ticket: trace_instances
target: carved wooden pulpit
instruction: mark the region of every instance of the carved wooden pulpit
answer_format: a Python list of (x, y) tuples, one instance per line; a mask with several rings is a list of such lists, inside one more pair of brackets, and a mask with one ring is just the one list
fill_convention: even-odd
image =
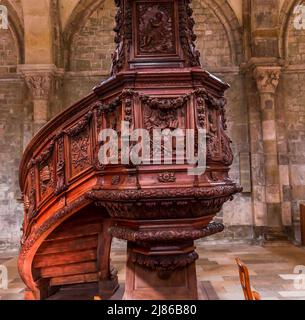
[[(104, 298), (110, 297), (118, 287), (116, 271), (110, 264), (110, 253), (112, 236), (127, 241), (127, 267), (124, 299), (197, 299), (197, 283), (195, 265), (198, 255), (195, 251), (194, 241), (222, 231), (224, 225), (213, 222), (213, 218), (240, 188), (230, 180), (228, 173), (233, 160), (233, 156), (226, 130), (225, 100), (224, 93), (229, 86), (200, 67), (199, 54), (194, 45), (196, 37), (193, 31), (194, 22), (189, 0), (115, 0), (117, 7), (115, 35), (116, 49), (114, 53), (111, 77), (95, 88), (91, 94), (59, 114), (40, 130), (26, 149), (20, 168), (20, 182), (24, 197), (25, 215), (19, 263), (20, 273), (27, 287), (26, 299), (46, 299), (62, 286), (83, 283), (98, 282), (99, 294)], [(169, 134), (178, 129), (183, 132), (189, 130), (206, 132), (206, 170), (199, 174), (190, 174), (196, 163), (189, 164), (186, 158), (177, 162), (177, 153), (173, 152), (171, 162), (166, 161), (164, 143), (160, 143), (161, 163), (153, 162), (154, 147), (151, 160), (135, 164), (131, 162), (101, 163), (100, 154), (107, 141), (102, 141), (100, 133), (105, 129), (111, 129), (122, 137), (121, 122), (128, 123), (130, 132), (139, 129), (146, 129), (153, 145), (153, 130), (166, 130)], [(194, 139), (194, 152), (198, 155), (201, 151), (199, 141)], [(122, 144), (117, 149), (122, 154)]]

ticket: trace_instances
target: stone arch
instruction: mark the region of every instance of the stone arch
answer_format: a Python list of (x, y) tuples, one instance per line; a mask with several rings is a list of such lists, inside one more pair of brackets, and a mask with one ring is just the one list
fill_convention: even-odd
[[(96, 65), (95, 68), (93, 65), (89, 66), (85, 64), (77, 69), (73, 63), (73, 57), (77, 54), (81, 55), (82, 53), (73, 51), (77, 45), (75, 42), (79, 41), (80, 43), (84, 40), (89, 42), (91, 36), (87, 34), (90, 33), (90, 28), (94, 29), (99, 32), (97, 24), (98, 18), (103, 9), (99, 10), (104, 4), (108, 5), (106, 11), (113, 7), (113, 15), (115, 11), (113, 1), (107, 0), (91, 1), (93, 0), (83, 0), (85, 1), (80, 1), (73, 11), (64, 30), (64, 36), (65, 66), (66, 70), (82, 71), (96, 69), (100, 70), (101, 66)], [(90, 52), (84, 53), (84, 55), (97, 53), (95, 54), (103, 56), (103, 53), (99, 52), (93, 52), (94, 50)], [(114, 26), (114, 17), (109, 18), (113, 23), (113, 27), (108, 23), (108, 29), (111, 28), (111, 33)], [(110, 53), (107, 51), (106, 63), (110, 63), (109, 58)], [(102, 36), (96, 45), (103, 46), (100, 41), (104, 40)], [(109, 39), (111, 44), (114, 42), (114, 35)], [(87, 44), (82, 43), (81, 47), (86, 48)], [(114, 47), (114, 43), (112, 48), (107, 50), (112, 52)], [(106, 57), (102, 57), (101, 61)], [(76, 39), (81, 38), (83, 39)]]
[(24, 28), (23, 24), (19, 18), (18, 14), (14, 8), (9, 1), (5, 0), (4, 0), (0, 3), (8, 8), (8, 10), (9, 30), (11, 34), (12, 39), (13, 39), (16, 50), (17, 57), (16, 58), (16, 65), (24, 63)]
[(52, 29), (52, 41), (53, 59), (54, 63), (57, 67), (62, 68), (64, 64), (63, 57), (64, 54), (62, 49), (63, 45), (62, 38), (62, 29), (60, 17), (59, 4), (59, 0), (52, 0), (50, 3), (50, 10)]
[[(289, 61), (289, 51), (291, 44), (289, 36), (290, 36), (291, 28), (293, 22), (292, 19), (293, 15), (293, 11), (296, 5), (303, 3), (304, 3), (305, 6), (305, 1), (303, 0), (285, 0), (282, 7), (279, 18), (280, 27), (279, 42), (280, 57), (286, 61), (288, 63), (294, 61)], [(304, 52), (304, 56), (303, 61), (305, 64), (305, 49)], [(303, 29), (302, 33), (305, 38), (305, 31)]]
[[(242, 61), (242, 40), (241, 27), (237, 18), (234, 12), (230, 6), (227, 1), (211, 0), (193, 0), (194, 13), (194, 17), (197, 24), (197, 35), (199, 30), (198, 31), (199, 24), (205, 22), (200, 18), (196, 17), (196, 5), (201, 5), (201, 7), (205, 8), (210, 10), (211, 25), (214, 25), (214, 28), (218, 28), (217, 33), (226, 40), (227, 48), (223, 48), (223, 42), (221, 45), (219, 42), (219, 51), (223, 53), (224, 56), (220, 58), (218, 65), (213, 65), (220, 67), (241, 65), (240, 64)], [(208, 41), (209, 34), (203, 34), (201, 41), (205, 42), (204, 38)], [(204, 49), (204, 43), (200, 43), (203, 47)], [(205, 63), (203, 60), (204, 65), (209, 63)], [(207, 33), (209, 32), (207, 29)]]

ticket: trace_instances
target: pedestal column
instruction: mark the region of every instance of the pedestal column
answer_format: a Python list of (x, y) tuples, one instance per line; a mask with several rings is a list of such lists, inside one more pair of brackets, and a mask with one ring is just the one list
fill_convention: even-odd
[(260, 96), (260, 105), (262, 126), (264, 157), (265, 179), (265, 195), (267, 219), (267, 227), (266, 238), (268, 239), (282, 237), (283, 226), (282, 219), (282, 201), (280, 175), (280, 171), (278, 159), (277, 134), (276, 125), (276, 114), (275, 110), (276, 106), (275, 98), (275, 94), (279, 81), (281, 68), (276, 66), (257, 66), (254, 71), (254, 76), (256, 80), (258, 89)]
[(194, 240), (214, 234), (223, 231), (224, 228), (222, 224), (216, 223), (207, 224), (207, 218), (201, 218), (176, 221), (167, 221), (125, 222), (120, 221), (113, 227), (110, 230), (113, 236), (128, 241), (126, 279), (124, 300), (198, 300), (197, 288), (196, 263), (198, 256), (195, 250)]

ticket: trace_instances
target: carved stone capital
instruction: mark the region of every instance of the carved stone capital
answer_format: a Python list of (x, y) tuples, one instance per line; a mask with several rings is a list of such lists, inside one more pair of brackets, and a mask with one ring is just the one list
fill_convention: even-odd
[(254, 70), (254, 77), (257, 83), (257, 86), (260, 93), (275, 93), (276, 90), (279, 82), (281, 70), (281, 67), (268, 67), (262, 66), (260, 67), (256, 67)]
[(54, 79), (55, 79), (56, 67), (52, 65), (20, 65), (19, 70), (23, 76), (26, 84), (34, 100), (48, 100), (50, 95), (52, 91)]
[(26, 75), (25, 78), (26, 83), (32, 95), (34, 100), (48, 100), (49, 97), (51, 92), (52, 86), (52, 76), (48, 74), (39, 74), (34, 75)]

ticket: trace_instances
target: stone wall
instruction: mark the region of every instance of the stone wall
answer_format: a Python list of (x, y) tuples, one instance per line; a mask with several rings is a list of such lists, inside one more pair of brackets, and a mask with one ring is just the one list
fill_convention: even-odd
[(213, 68), (214, 67), (232, 66), (232, 56), (227, 34), (225, 29), (223, 25), (220, 21), (218, 17), (214, 14), (213, 10), (207, 6), (204, 2), (198, 0), (194, 0), (192, 5), (194, 12), (195, 27), (194, 29), (197, 36), (197, 47), (200, 51), (201, 55), (201, 62), (203, 67)]
[(93, 12), (78, 32), (74, 36), (71, 48), (70, 57), (70, 71), (104, 71), (108, 72), (111, 64), (111, 55), (114, 50), (114, 34), (113, 30), (114, 26), (114, 19), (116, 11), (113, 0), (106, 0), (99, 8)]
[[(287, 59), (289, 64), (297, 65), (300, 64), (305, 64), (305, 31), (302, 27), (301, 29), (295, 28), (295, 20), (296, 19), (292, 18), (289, 20), (288, 35), (288, 55)], [(300, 1), (302, 5), (305, 5), (305, 1)]]
[(63, 108), (67, 107), (91, 92), (92, 88), (98, 84), (107, 77), (110, 71), (111, 61), (111, 56), (114, 50), (114, 19), (116, 11), (113, 0), (108, 0), (101, 3), (99, 7), (93, 11), (86, 20), (80, 22), (80, 29), (74, 34), (69, 55), (68, 68), (65, 76), (64, 87), (64, 101)]
[(24, 94), (23, 87), (23, 82), (16, 74), (16, 69), (18, 61), (18, 51), (11, 29), (7, 30), (0, 30), (0, 164), (1, 162), (0, 170), (0, 249), (17, 245), (20, 238), (20, 231), (23, 215), (23, 209), (20, 202), (21, 196), (19, 189), (18, 176), (18, 168), (22, 153), (23, 125), (23, 98)]
[[(289, 199), (291, 203), (293, 230), (293, 237), (300, 242), (300, 233), (299, 222), (300, 224), (299, 207), (300, 203), (305, 201), (305, 29), (298, 30), (294, 27), (294, 19), (292, 16), (289, 21), (289, 27), (287, 35), (287, 61), (289, 65), (284, 73), (282, 77), (280, 89), (285, 120), (287, 151), (287, 161), (289, 165), (289, 178), (288, 185), (284, 191), (285, 197)], [(305, 6), (305, 0), (301, 3)]]
[(15, 42), (11, 31), (9, 30), (11, 29), (7, 30), (0, 29), (0, 76), (6, 75), (7, 74), (16, 73), (17, 57), (17, 50)]

